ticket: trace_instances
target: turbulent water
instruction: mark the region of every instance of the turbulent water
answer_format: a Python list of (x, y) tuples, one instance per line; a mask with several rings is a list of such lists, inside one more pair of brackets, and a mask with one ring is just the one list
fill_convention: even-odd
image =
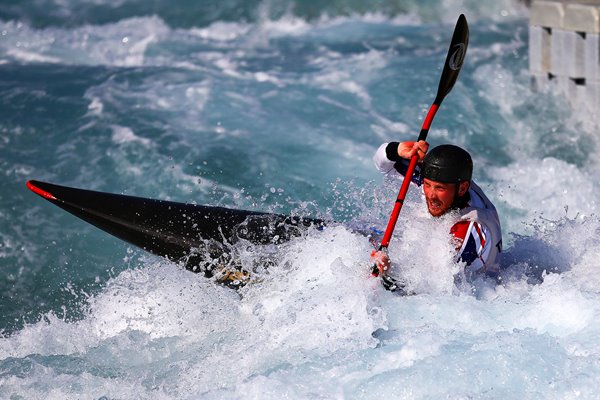
[[(511, 1), (441, 0), (418, 1), (230, 0), (224, 1), (40, 0), (0, 3), (0, 397), (4, 399), (308, 399), (471, 399), (594, 399), (600, 391), (600, 285), (598, 253), (600, 248), (598, 127), (588, 124), (585, 110), (571, 110), (558, 94), (532, 92), (527, 69), (528, 11), (521, 3)], [(396, 268), (402, 269), (416, 295), (404, 298), (387, 292), (369, 274), (370, 242), (345, 226), (385, 226), (400, 181), (384, 181), (370, 159), (381, 142), (414, 139), (434, 95), (454, 24), (461, 12), (470, 22), (470, 46), (460, 78), (435, 119), (428, 141), (433, 145), (448, 142), (466, 147), (475, 157), (475, 178), (500, 210), (504, 233), (503, 283), (499, 287), (483, 280), (457, 287), (452, 276), (457, 272), (447, 234), (451, 220), (427, 218), (419, 189), (412, 188), (389, 250)], [(235, 248), (244, 266), (258, 268), (253, 283), (237, 292), (124, 244), (62, 211), (25, 189), (28, 178), (71, 186), (171, 200), (322, 217), (345, 222), (322, 231), (311, 230), (283, 245)]]

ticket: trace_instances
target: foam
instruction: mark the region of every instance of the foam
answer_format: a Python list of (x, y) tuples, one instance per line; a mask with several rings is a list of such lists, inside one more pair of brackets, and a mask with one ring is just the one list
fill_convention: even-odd
[(117, 144), (138, 143), (147, 148), (151, 147), (152, 141), (146, 138), (143, 138), (136, 135), (131, 128), (115, 125), (111, 127), (113, 131), (112, 140)]
[[(83, 392), (112, 397), (156, 393), (158, 398), (205, 397), (277, 398), (286, 395), (291, 398), (350, 396), (358, 390), (369, 398), (400, 392), (410, 395), (464, 393), (494, 384), (499, 376), (514, 388), (508, 394), (522, 393), (523, 371), (537, 379), (559, 379), (568, 360), (562, 351), (588, 358), (596, 357), (590, 346), (598, 329), (594, 322), (600, 312), (596, 299), (598, 290), (583, 295), (577, 288), (581, 270), (593, 267), (581, 258), (581, 251), (595, 252), (596, 248), (579, 247), (574, 239), (568, 246), (573, 257), (570, 265), (582, 265), (566, 273), (549, 275), (540, 285), (528, 285), (524, 293), (509, 284), (487, 300), (464, 294), (455, 295), (443, 285), (423, 285), (427, 292), (403, 299), (383, 290), (375, 279), (369, 278), (369, 243), (363, 238), (338, 225), (322, 232), (316, 230), (287, 244), (241, 253), (243, 263), (252, 263), (256, 258), (269, 256), (276, 261), (269, 269), (258, 272), (254, 282), (239, 293), (219, 287), (172, 264), (150, 258), (142, 259), (142, 267), (125, 271), (109, 281), (100, 293), (90, 298), (83, 320), (68, 323), (52, 315), (0, 341), (1, 358), (13, 357), (20, 362), (34, 358), (43, 369), (34, 368), (18, 381), (15, 375), (4, 380), (4, 393), (28, 383), (24, 393), (74, 398)], [(405, 246), (395, 242), (392, 250), (404, 260), (411, 258), (410, 248), (425, 235), (442, 238), (438, 220), (401, 235)], [(456, 365), (455, 374), (434, 374), (444, 385), (429, 388), (436, 365)], [(421, 253), (419, 267), (423, 269), (423, 281), (440, 279)], [(58, 357), (69, 363), (81, 360), (66, 376), (52, 359)], [(542, 238), (565, 235), (573, 226), (566, 226)], [(429, 249), (438, 259), (445, 250), (441, 243)], [(585, 393), (595, 385), (579, 378)], [(481, 380), (477, 389), (472, 386), (473, 373)], [(495, 373), (485, 372), (492, 363)], [(576, 370), (566, 376), (574, 378)]]
[(588, 184), (591, 178), (575, 166), (553, 158), (545, 158), (541, 161), (524, 159), (504, 167), (493, 168), (497, 186), (503, 188), (498, 195), (500, 201), (504, 202), (515, 212), (522, 216), (520, 219), (511, 219), (509, 226), (505, 227), (507, 232), (524, 233), (532, 231), (522, 222), (534, 220), (538, 215), (553, 221), (566, 216), (573, 218), (583, 218), (598, 213), (597, 197), (598, 197), (597, 187)]
[(190, 31), (191, 34), (198, 36), (201, 38), (216, 41), (224, 41), (224, 42), (236, 40), (245, 35), (249, 32), (251, 28), (248, 24), (229, 22), (216, 21), (206, 28), (192, 28)]
[(163, 39), (170, 31), (163, 21), (156, 17), (145, 18), (133, 18), (102, 26), (84, 26), (70, 30), (55, 28), (49, 28), (37, 30), (21, 23), (8, 22), (0, 24), (0, 28), (8, 33), (4, 36), (2, 47), (11, 58), (17, 61), (28, 63), (57, 63), (71, 65), (94, 65), (137, 66), (146, 64), (144, 55), (149, 46)]
[[(381, 314), (371, 312), (369, 288), (363, 285), (368, 273), (360, 273), (368, 256), (365, 240), (339, 227), (292, 243), (277, 256), (282, 257), (269, 274), (260, 276), (261, 281), (244, 289), (241, 302), (234, 291), (216, 286), (207, 279), (186, 279), (195, 276), (172, 265), (150, 264), (142, 269), (127, 270), (108, 282), (104, 291), (89, 299), (86, 315), (81, 321), (68, 323), (51, 314), (46, 316), (45, 321), (27, 327), (11, 337), (0, 339), (1, 357), (25, 358), (30, 354), (49, 355), (79, 355), (96, 365), (111, 347), (111, 356), (118, 369), (176, 355), (170, 350), (165, 353), (160, 343), (172, 341), (174, 347), (194, 352), (200, 351), (180, 378), (179, 385), (193, 391), (208, 387), (226, 370), (242, 377), (263, 369), (267, 361), (301, 362), (306, 354), (332, 355), (341, 348), (370, 348), (376, 344), (370, 333), (381, 324)], [(214, 371), (193, 372), (198, 362), (213, 364)], [(101, 377), (87, 383), (83, 375), (79, 382), (84, 388), (95, 386)], [(132, 346), (142, 353), (128, 351)], [(45, 380), (44, 375), (35, 374), (36, 378)], [(196, 347), (203, 342), (210, 347)], [(340, 255), (340, 248), (346, 249), (345, 254)], [(322, 241), (323, 234), (331, 240)], [(217, 345), (225, 340), (226, 346)]]

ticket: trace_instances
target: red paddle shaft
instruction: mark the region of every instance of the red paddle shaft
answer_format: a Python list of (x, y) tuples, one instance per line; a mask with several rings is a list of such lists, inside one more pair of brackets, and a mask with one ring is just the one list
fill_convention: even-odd
[[(418, 159), (418, 155), (413, 155), (411, 159), (393, 209), (385, 232), (379, 250), (381, 250), (388, 247), (390, 241), (398, 219), (398, 217), (405, 199)], [(420, 135), (418, 140), (425, 140), (432, 121), (439, 107), (436, 103), (432, 104), (424, 121)]]

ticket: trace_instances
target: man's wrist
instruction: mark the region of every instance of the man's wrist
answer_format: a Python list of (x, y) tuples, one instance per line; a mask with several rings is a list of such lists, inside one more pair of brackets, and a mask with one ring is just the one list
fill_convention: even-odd
[(386, 156), (388, 160), (396, 162), (402, 160), (398, 153), (398, 149), (400, 144), (399, 142), (392, 142), (388, 143), (385, 150), (386, 150)]

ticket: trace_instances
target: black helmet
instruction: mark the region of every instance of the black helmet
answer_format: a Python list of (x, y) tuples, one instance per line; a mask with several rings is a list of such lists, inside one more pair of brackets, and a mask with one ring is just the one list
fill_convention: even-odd
[(445, 183), (458, 183), (464, 181), (470, 181), (472, 176), (473, 164), (471, 157), (467, 151), (455, 145), (445, 144), (436, 147), (427, 153), (423, 161), (421, 168), (422, 177), (428, 179), (438, 182)]

